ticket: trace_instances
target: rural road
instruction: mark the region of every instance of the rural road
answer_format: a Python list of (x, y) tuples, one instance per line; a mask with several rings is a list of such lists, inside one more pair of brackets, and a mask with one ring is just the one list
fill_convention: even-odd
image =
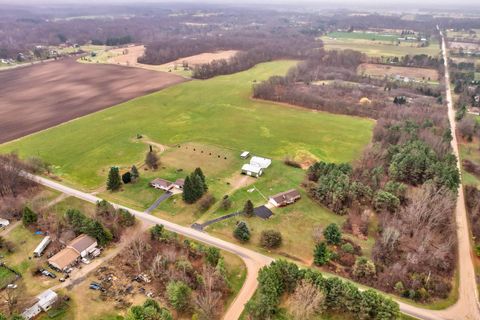
[[(224, 320), (233, 320), (238, 319), (243, 311), (245, 305), (254, 293), (257, 287), (257, 275), (260, 268), (271, 263), (274, 259), (237, 245), (214, 237), (202, 232), (170, 222), (140, 211), (116, 204), (112, 203), (115, 207), (125, 209), (129, 211), (141, 220), (155, 224), (163, 224), (167, 230), (172, 231), (190, 238), (235, 254), (242, 258), (247, 268), (247, 276), (244, 284), (239, 293), (228, 309), (224, 316)], [(63, 185), (57, 182), (41, 177), (27, 174), (28, 178), (40, 184), (50, 188), (91, 203), (95, 203), (102, 200), (102, 199), (92, 195)]]
[[(459, 277), (460, 281), (458, 301), (452, 306), (446, 309), (437, 311), (425, 309), (398, 301), (401, 312), (416, 318), (426, 320), (480, 320), (480, 311), (474, 271), (466, 211), (464, 200), (463, 189), (460, 185), (457, 198), (456, 216), (459, 257)], [(240, 256), (243, 260), (247, 268), (247, 277), (241, 290), (225, 314), (223, 319), (234, 320), (238, 319), (243, 311), (245, 305), (254, 293), (257, 287), (257, 275), (260, 268), (271, 263), (274, 259), (232, 243), (214, 237), (205, 233), (164, 220), (146, 213), (123, 206), (114, 204), (117, 207), (128, 210), (138, 218), (144, 221), (156, 224), (163, 224), (169, 230)], [(42, 185), (88, 202), (95, 203), (101, 199), (90, 194), (63, 185), (42, 177), (27, 174), (28, 178)], [(455, 128), (454, 112), (450, 88), (447, 55), (443, 34), (441, 32), (443, 57), (445, 61), (445, 68), (446, 92), (448, 108), (448, 115), (453, 135), (452, 146), (454, 153), (458, 160), (459, 156)], [(457, 159), (457, 164), (460, 170), (460, 165)]]

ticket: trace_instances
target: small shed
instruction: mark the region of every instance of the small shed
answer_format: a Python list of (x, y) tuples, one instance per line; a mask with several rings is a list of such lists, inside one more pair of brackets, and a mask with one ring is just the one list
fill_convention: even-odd
[(262, 175), (263, 174), (263, 170), (260, 166), (256, 165), (248, 164), (244, 164), (242, 167), (242, 174), (248, 175), (254, 177), (258, 177)]
[(252, 165), (256, 165), (264, 169), (268, 168), (271, 164), (271, 159), (255, 156), (253, 156), (250, 161), (251, 166)]
[(250, 152), (247, 151), (243, 151), (240, 156), (242, 159), (246, 159), (250, 156)]
[(50, 243), (51, 242), (51, 238), (49, 236), (45, 236), (47, 237), (44, 237), (37, 247), (36, 247), (34, 251), (34, 255), (35, 257), (39, 257), (41, 256), (43, 252)]
[(10, 221), (6, 219), (0, 218), (0, 227), (7, 227), (10, 223)]
[(273, 214), (273, 212), (265, 206), (259, 206), (261, 207), (254, 208), (254, 214), (259, 217), (266, 220), (266, 219), (270, 218)]

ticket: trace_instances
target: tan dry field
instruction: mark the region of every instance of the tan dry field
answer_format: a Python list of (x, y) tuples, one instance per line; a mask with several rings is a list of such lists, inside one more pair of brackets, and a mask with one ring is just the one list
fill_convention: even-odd
[(480, 48), (480, 44), (476, 43), (464, 42), (451, 42), (450, 41), (449, 46), (451, 49), (459, 49), (461, 48), (465, 50), (479, 50)]
[(144, 54), (145, 48), (142, 44), (137, 46), (133, 46), (109, 50), (110, 53), (115, 56), (108, 58), (108, 63), (142, 68), (152, 70), (163, 70), (166, 68), (172, 68), (176, 65), (181, 65), (186, 62), (191, 66), (208, 63), (214, 60), (224, 59), (228, 59), (236, 54), (239, 51), (233, 50), (228, 50), (209, 53), (203, 53), (183, 58), (178, 59), (174, 61), (166, 63), (162, 65), (150, 65), (138, 63), (137, 59)]
[(374, 77), (394, 76), (398, 75), (403, 77), (407, 77), (413, 79), (422, 80), (423, 78), (428, 79), (429, 77), (431, 81), (437, 81), (439, 78), (437, 70), (431, 69), (410, 67), (390, 66), (391, 65), (372, 64), (365, 63), (358, 66), (357, 73), (361, 74), (365, 74)]
[(187, 80), (174, 74), (110, 65), (77, 63), (73, 58), (58, 61), (39, 64), (33, 66), (4, 71), (0, 72), (0, 127), (0, 143), (15, 139), (23, 136), (120, 103), (161, 89)]

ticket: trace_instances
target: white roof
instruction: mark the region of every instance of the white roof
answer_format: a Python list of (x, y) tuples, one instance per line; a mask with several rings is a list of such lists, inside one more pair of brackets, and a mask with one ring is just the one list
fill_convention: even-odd
[(244, 164), (242, 167), (242, 171), (246, 171), (259, 174), (262, 170), (261, 166), (249, 164)]
[(247, 151), (245, 151), (241, 153), (241, 157), (245, 157), (249, 155), (249, 152)]
[(47, 236), (39, 243), (39, 245), (35, 248), (34, 253), (40, 254), (50, 242), (50, 238), (51, 237)]
[(264, 169), (269, 167), (271, 163), (271, 159), (259, 157), (257, 156), (253, 156), (250, 161), (251, 166), (252, 165), (256, 165), (259, 166)]
[(0, 225), (7, 226), (10, 224), (9, 220), (1, 218), (0, 219)]
[(55, 302), (58, 296), (53, 290), (49, 289), (47, 289), (47, 290), (38, 295), (37, 296), (38, 300), (38, 305), (43, 309), (45, 309)]

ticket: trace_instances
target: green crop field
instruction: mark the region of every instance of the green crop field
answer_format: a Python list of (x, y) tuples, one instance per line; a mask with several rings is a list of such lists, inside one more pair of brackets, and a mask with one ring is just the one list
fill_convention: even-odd
[(393, 33), (385, 34), (373, 32), (332, 32), (327, 35), (327, 36), (332, 38), (343, 39), (357, 39), (370, 40), (391, 41), (395, 41), (401, 36), (398, 34), (391, 34)]
[(321, 38), (327, 50), (344, 50), (348, 49), (360, 51), (372, 57), (391, 56), (399, 56), (421, 54), (425, 54), (435, 56), (440, 53), (440, 48), (437, 41), (432, 40), (428, 46), (424, 47), (418, 47), (417, 43), (405, 42), (398, 44), (391, 41), (387, 41), (380, 39), (370, 40), (359, 38), (338, 38), (334, 39), (329, 36), (323, 36)]
[(251, 100), (251, 88), (254, 83), (276, 74), (283, 75), (296, 62), (290, 61), (277, 61), (259, 65), (247, 71), (204, 81), (191, 81), (122, 104), (0, 146), (0, 152), (17, 151), (22, 157), (39, 156), (55, 166), (55, 172), (69, 183), (88, 189), (94, 189), (104, 185), (106, 177), (105, 170), (114, 165), (129, 165), (143, 161), (147, 145), (135, 141), (138, 133), (148, 136), (152, 141), (170, 146), (178, 143), (197, 142), (218, 146), (239, 152), (244, 149), (263, 156), (281, 159), (286, 155), (304, 152), (323, 160), (339, 162), (352, 160), (358, 156), (365, 145), (370, 141), (373, 124), (371, 120), (287, 107), (268, 102)]

